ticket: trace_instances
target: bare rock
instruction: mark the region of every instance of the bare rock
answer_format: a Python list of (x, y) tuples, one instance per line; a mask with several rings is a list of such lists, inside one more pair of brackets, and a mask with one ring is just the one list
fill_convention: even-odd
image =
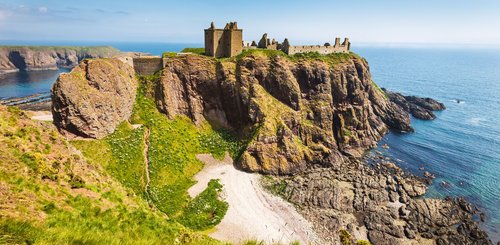
[(55, 124), (60, 131), (69, 133), (80, 136), (94, 138), (102, 138), (113, 132), (121, 122), (128, 119), (132, 112), (132, 108), (135, 101), (137, 85), (133, 68), (117, 59), (96, 59), (94, 60), (85, 60), (79, 66), (75, 68), (69, 73), (61, 74), (53, 86), (51, 93), (52, 99), (52, 111)]

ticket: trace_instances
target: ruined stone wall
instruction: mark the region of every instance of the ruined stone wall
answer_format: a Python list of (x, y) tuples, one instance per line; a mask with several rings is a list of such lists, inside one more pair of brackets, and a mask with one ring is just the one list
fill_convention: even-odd
[(235, 56), (242, 53), (243, 49), (243, 34), (241, 29), (237, 30), (229, 30), (228, 34), (229, 38), (229, 52), (226, 57), (230, 57)]
[(164, 61), (163, 63), (163, 58), (154, 56), (149, 56), (151, 57), (141, 57), (135, 58), (133, 59), (133, 63), (134, 69), (137, 75), (151, 75), (162, 69), (163, 69)]
[(349, 53), (349, 49), (347, 45), (343, 46), (327, 46), (315, 45), (313, 46), (290, 46), (289, 45), (288, 50), (283, 50), (286, 54), (292, 55), (298, 53), (317, 52), (321, 54), (342, 53)]

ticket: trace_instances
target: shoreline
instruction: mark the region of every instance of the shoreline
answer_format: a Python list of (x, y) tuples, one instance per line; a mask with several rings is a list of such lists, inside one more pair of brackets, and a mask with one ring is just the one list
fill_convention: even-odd
[(226, 157), (222, 160), (216, 160), (209, 154), (201, 154), (196, 157), (205, 164), (204, 168), (194, 176), (198, 182), (188, 190), (190, 196), (193, 198), (204, 190), (211, 179), (218, 179), (223, 186), (222, 198), (229, 204), (229, 208), (226, 214), (222, 220), (209, 235), (213, 238), (223, 241), (228, 241), (238, 244), (251, 239), (271, 244), (289, 244), (298, 240), (303, 244), (323, 244), (313, 230), (311, 224), (297, 211), (293, 205), (277, 196), (273, 195), (263, 188), (261, 181), (262, 175), (247, 173), (236, 169), (233, 164), (233, 161), (226, 152)]

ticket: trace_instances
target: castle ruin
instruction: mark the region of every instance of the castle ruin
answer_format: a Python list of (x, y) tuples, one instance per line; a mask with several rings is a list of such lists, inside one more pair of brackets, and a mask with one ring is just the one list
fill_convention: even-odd
[(257, 44), (254, 42), (250, 45), (247, 44), (244, 48), (247, 49), (253, 49), (257, 48), (262, 49), (276, 50), (280, 50), (289, 55), (291, 55), (299, 53), (316, 52), (320, 54), (343, 53), (349, 53), (350, 49), (350, 43), (348, 38), (345, 38), (341, 44), (340, 38), (336, 38), (333, 47), (330, 43), (326, 43), (323, 45), (316, 45), (294, 46), (290, 45), (288, 39), (285, 39), (283, 43), (279, 43), (274, 39), (267, 38), (269, 34), (265, 33)]
[(315, 52), (320, 54), (343, 53), (349, 53), (351, 44), (346, 37), (342, 43), (340, 38), (335, 38), (334, 46), (327, 42), (323, 45), (316, 45), (294, 46), (285, 38), (284, 42), (280, 43), (273, 39), (268, 38), (268, 33), (264, 34), (258, 43), (254, 41), (250, 42), (243, 42), (243, 29), (238, 29), (237, 22), (233, 22), (227, 23), (224, 29), (217, 29), (212, 21), (210, 28), (205, 29), (205, 55), (218, 58), (223, 57), (232, 57), (242, 53), (244, 49), (257, 49), (280, 50), (289, 55), (300, 53)]
[(223, 57), (230, 57), (235, 56), (243, 52), (243, 33), (242, 29), (238, 29), (237, 22), (233, 22), (227, 23), (224, 29), (216, 29), (214, 24), (212, 21), (210, 28), (205, 29), (205, 55), (218, 58)]

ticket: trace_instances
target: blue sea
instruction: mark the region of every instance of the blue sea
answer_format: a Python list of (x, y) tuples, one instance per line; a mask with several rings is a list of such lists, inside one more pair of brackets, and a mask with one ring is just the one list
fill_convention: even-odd
[[(385, 136), (379, 145), (387, 144), (391, 147), (384, 150), (381, 146), (377, 149), (397, 160), (399, 166), (418, 175), (422, 175), (421, 167), (437, 176), (427, 194), (428, 197), (463, 196), (478, 206), (487, 214), (486, 221), (482, 226), (488, 231), (494, 243), (500, 240), (500, 57), (500, 49), (442, 48), (423, 47), (415, 48), (393, 47), (360, 47), (353, 50), (368, 60), (373, 78), (381, 87), (406, 94), (435, 98), (444, 103), (448, 109), (437, 113), (437, 119), (430, 121), (411, 119), (416, 132), (405, 134), (391, 132)], [(0, 98), (23, 96), (36, 93), (48, 92), (58, 73), (66, 70), (12, 74), (0, 78)], [(201, 44), (130, 43), (68, 43), (46, 42), (37, 45), (111, 45), (123, 51), (138, 51), (159, 55), (165, 51), (179, 51), (185, 47), (199, 47)], [(14, 42), (18, 45), (35, 45), (31, 42)]]

